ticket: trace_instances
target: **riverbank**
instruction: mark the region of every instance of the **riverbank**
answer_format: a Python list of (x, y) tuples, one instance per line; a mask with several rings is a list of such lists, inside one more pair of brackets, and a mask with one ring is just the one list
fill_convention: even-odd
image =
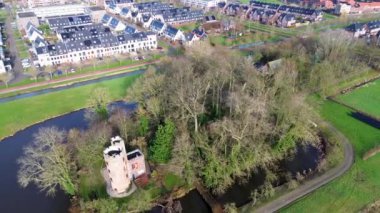
[(380, 155), (376, 155), (366, 161), (361, 158), (367, 151), (379, 144), (380, 138), (380, 131), (376, 128), (362, 121), (357, 119), (352, 115), (355, 111), (337, 103), (330, 101), (324, 101), (320, 108), (320, 114), (346, 136), (353, 146), (355, 151), (355, 162), (352, 167), (348, 172), (338, 179), (317, 190), (293, 205), (283, 210), (283, 212), (304, 212), (311, 208), (315, 212), (357, 212), (366, 205), (379, 198), (380, 190), (380, 181), (378, 177), (380, 176), (380, 171), (375, 169), (380, 163)]
[(12, 135), (18, 131), (36, 123), (83, 108), (88, 106), (87, 101), (94, 88), (99, 87), (104, 87), (109, 90), (112, 101), (124, 98), (126, 93), (126, 88), (130, 86), (139, 75), (133, 75), (116, 79), (103, 81), (89, 85), (78, 87), (50, 93), (4, 103), (0, 105), (0, 129), (0, 139)]

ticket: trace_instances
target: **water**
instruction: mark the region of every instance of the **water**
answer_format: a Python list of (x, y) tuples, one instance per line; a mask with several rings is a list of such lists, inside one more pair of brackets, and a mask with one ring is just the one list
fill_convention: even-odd
[[(218, 201), (223, 204), (232, 203), (239, 207), (251, 201), (251, 193), (256, 189), (263, 185), (265, 180), (265, 171), (259, 169), (256, 171), (252, 172), (251, 176), (247, 180), (238, 182), (234, 185), (227, 189), (225, 193), (221, 195), (216, 197)], [(298, 172), (309, 171), (309, 169), (314, 171), (318, 165), (319, 158), (321, 154), (319, 149), (310, 145), (303, 146), (299, 146), (296, 153), (292, 159), (288, 159), (280, 162), (279, 168), (284, 172), (289, 172), (294, 178)], [(286, 181), (284, 177), (280, 177), (280, 179), (276, 185), (282, 185)]]
[(211, 212), (211, 208), (208, 205), (204, 200), (196, 189), (192, 190), (184, 196), (180, 198), (179, 199), (180, 202), (183, 210), (182, 212), (185, 213), (195, 213), (193, 212), (200, 213), (209, 213)]
[(141, 74), (146, 70), (135, 70), (137, 71), (128, 72), (114, 75), (110, 76), (107, 76), (95, 79), (74, 83), (63, 86), (51, 88), (44, 89), (36, 91), (21, 94), (13, 96), (8, 97), (0, 98), (0, 104), (3, 103), (20, 99), (29, 98), (31, 97), (49, 93), (59, 91), (65, 90), (70, 88), (74, 88), (91, 84), (100, 82), (102, 81), (115, 79), (123, 77), (136, 75)]
[[(26, 212), (31, 213), (59, 213), (67, 212), (70, 205), (70, 198), (60, 191), (53, 197), (47, 197), (44, 192), (40, 192), (37, 188), (32, 185), (25, 188), (20, 187), (17, 182), (17, 171), (18, 169), (17, 160), (23, 153), (23, 147), (33, 141), (33, 135), (37, 132), (39, 128), (44, 127), (56, 126), (60, 129), (68, 130), (73, 128), (84, 129), (88, 127), (84, 117), (84, 110), (79, 110), (56, 118), (50, 119), (38, 124), (29, 127), (19, 132), (12, 136), (0, 141), (0, 213), (22, 213)], [(136, 107), (136, 104), (129, 104), (118, 102), (111, 105), (116, 106), (114, 105), (132, 110)]]

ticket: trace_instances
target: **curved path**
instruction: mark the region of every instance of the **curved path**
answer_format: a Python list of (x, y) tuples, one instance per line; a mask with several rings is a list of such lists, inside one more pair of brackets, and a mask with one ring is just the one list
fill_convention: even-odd
[(289, 205), (328, 183), (342, 175), (350, 168), (354, 161), (354, 154), (352, 145), (349, 142), (347, 138), (334, 127), (330, 124), (326, 123), (330, 129), (336, 133), (342, 141), (342, 145), (344, 149), (344, 160), (342, 164), (328, 171), (321, 176), (310, 180), (300, 186), (294, 190), (288, 193), (283, 195), (276, 199), (271, 202), (264, 205), (255, 210), (254, 212), (263, 213), (267, 213), (276, 212), (285, 207)]

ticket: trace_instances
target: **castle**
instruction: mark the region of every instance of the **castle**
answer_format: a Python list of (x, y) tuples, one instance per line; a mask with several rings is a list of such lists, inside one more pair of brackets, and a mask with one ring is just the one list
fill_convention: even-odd
[(130, 195), (136, 188), (133, 182), (141, 177), (145, 177), (147, 173), (144, 156), (142, 152), (137, 149), (131, 152), (126, 152), (124, 141), (121, 137), (118, 136), (111, 138), (111, 146), (105, 149), (103, 153), (106, 166), (103, 171), (103, 175), (105, 179), (107, 186), (107, 193), (112, 197), (124, 197)]

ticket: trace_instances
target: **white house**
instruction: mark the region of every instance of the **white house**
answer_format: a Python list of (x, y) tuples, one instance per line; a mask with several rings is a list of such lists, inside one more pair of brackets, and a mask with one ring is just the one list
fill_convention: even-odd
[(6, 73), (6, 69), (3, 61), (1, 59), (0, 62), (0, 74), (2, 74)]
[(162, 35), (164, 31), (166, 28), (166, 24), (158, 20), (154, 20), (154, 22), (153, 20), (150, 26), (150, 30), (155, 33), (159, 35)]
[(124, 31), (126, 27), (126, 25), (119, 20), (115, 18), (112, 18), (108, 24), (108, 25), (113, 31), (118, 32)]
[(37, 38), (44, 39), (43, 34), (42, 32), (33, 26), (31, 26), (27, 32), (27, 35), (28, 39), (32, 42), (34, 42)]
[[(158, 48), (157, 47), (157, 36), (152, 32), (141, 32), (130, 34), (114, 35), (105, 27), (98, 29), (94, 27), (84, 31), (71, 31), (65, 35), (65, 38), (62, 38), (60, 42), (53, 44), (48, 44), (47, 46), (37, 47), (34, 49), (37, 56), (37, 63), (41, 66), (48, 66), (69, 63), (80, 63), (83, 61), (95, 58), (100, 58), (118, 55), (121, 54), (127, 54), (139, 51), (146, 51)], [(88, 28), (92, 26), (85, 26)]]
[(182, 31), (169, 25), (168, 25), (164, 31), (163, 34), (165, 37), (173, 41), (184, 41), (185, 39), (185, 37)]

